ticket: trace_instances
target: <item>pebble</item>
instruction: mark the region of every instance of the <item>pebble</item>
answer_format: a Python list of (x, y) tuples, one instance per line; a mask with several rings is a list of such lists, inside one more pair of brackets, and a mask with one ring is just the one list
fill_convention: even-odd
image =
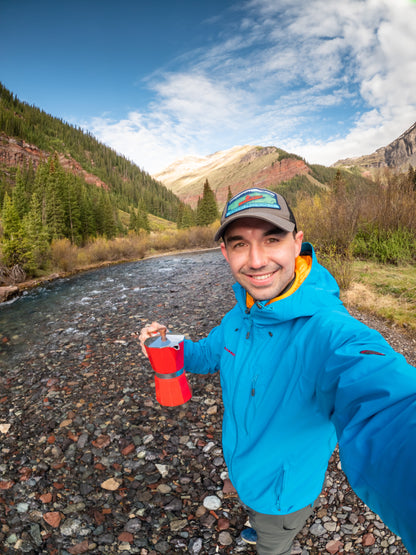
[(221, 506), (221, 501), (218, 497), (214, 495), (214, 496), (206, 496), (203, 502), (204, 507), (209, 510), (214, 510), (214, 511), (220, 508)]
[[(222, 403), (219, 376), (188, 376), (193, 392), (192, 400), (181, 407), (161, 407), (155, 400), (153, 371), (141, 352), (134, 333), (153, 319), (166, 323), (173, 332), (200, 339), (219, 323), (225, 312), (233, 306), (232, 279), (219, 251), (162, 257), (103, 269), (58, 282), (8, 305), (10, 325), (18, 319), (18, 310), (22, 310), (23, 329), (3, 331), (9, 339), (0, 353), (0, 550), (2, 554), (71, 555), (86, 553), (103, 555), (216, 554), (256, 553), (254, 547), (243, 543), (239, 537), (248, 517), (229, 478), (221, 450)], [(335, 451), (328, 468), (327, 477), (315, 515), (296, 539), (292, 554), (309, 555), (343, 552), (357, 555), (408, 554), (400, 541), (351, 491)]]

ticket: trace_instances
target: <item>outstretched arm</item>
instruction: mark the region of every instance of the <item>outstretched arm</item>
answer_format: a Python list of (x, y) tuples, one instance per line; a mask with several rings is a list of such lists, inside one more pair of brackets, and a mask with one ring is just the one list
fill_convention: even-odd
[(317, 394), (322, 408), (329, 416), (336, 427), (339, 444), (342, 467), (353, 489), (366, 504), (379, 515), (388, 526), (403, 539), (404, 544), (413, 553), (416, 549), (416, 474), (415, 470), (416, 450), (416, 369), (408, 364), (402, 355), (396, 353), (378, 333), (358, 323), (351, 328), (347, 321), (350, 334), (343, 334), (346, 328), (332, 334), (331, 340), (338, 344), (327, 350), (329, 354), (321, 372)]

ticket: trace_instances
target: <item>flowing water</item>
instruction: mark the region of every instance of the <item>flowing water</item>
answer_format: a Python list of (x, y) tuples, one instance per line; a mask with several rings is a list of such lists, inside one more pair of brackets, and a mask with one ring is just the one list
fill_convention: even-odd
[[(55, 349), (71, 342), (87, 342), (91, 330), (101, 326), (105, 328), (106, 322), (110, 322), (113, 329), (119, 313), (120, 317), (120, 336), (133, 327), (139, 329), (145, 321), (152, 317), (153, 308), (158, 306), (158, 293), (168, 289), (174, 299), (192, 291), (192, 284), (197, 283), (200, 276), (208, 272), (216, 277), (226, 271), (226, 265), (218, 249), (205, 252), (166, 256), (112, 266), (88, 272), (66, 279), (61, 279), (31, 291), (13, 301), (0, 305), (0, 367), (21, 361), (40, 350), (47, 350), (48, 346)], [(173, 308), (180, 309), (179, 300)]]

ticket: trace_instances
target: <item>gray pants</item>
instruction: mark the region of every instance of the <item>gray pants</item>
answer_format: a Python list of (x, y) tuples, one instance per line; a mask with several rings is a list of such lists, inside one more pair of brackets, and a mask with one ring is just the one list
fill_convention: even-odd
[(256, 547), (259, 555), (290, 555), (293, 542), (296, 536), (304, 526), (307, 520), (313, 512), (312, 506), (308, 506), (298, 511), (285, 515), (268, 515), (259, 513), (248, 508), (251, 526), (256, 530), (257, 536), (257, 542)]

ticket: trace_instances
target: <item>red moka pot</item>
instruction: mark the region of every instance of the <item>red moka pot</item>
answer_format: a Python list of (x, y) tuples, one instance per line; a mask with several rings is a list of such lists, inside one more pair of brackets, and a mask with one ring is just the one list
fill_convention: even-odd
[(165, 340), (160, 336), (146, 340), (145, 344), (145, 348), (154, 371), (154, 375), (157, 401), (164, 406), (178, 406), (188, 401), (193, 396), (185, 374), (184, 365), (184, 337), (180, 335), (173, 335), (167, 334)]

